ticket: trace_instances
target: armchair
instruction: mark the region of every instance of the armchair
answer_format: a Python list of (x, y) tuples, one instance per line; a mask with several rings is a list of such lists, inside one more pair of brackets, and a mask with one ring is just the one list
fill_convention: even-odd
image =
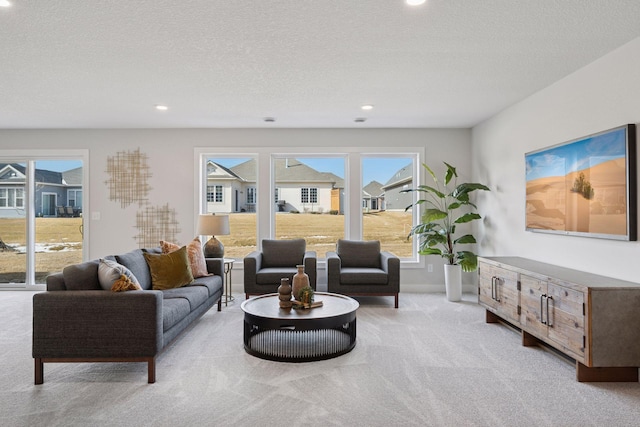
[(398, 308), (400, 273), (400, 263), (398, 258), (390, 252), (380, 251), (380, 241), (354, 241), (339, 239), (335, 251), (327, 252), (327, 264), (328, 292), (356, 296), (395, 296), (395, 308)]
[(261, 251), (253, 251), (244, 258), (244, 287), (246, 298), (250, 296), (276, 292), (282, 278), (287, 276), (292, 284), (293, 277), (297, 272), (296, 265), (303, 264), (305, 268), (305, 272), (309, 277), (310, 286), (315, 290), (317, 279), (317, 259), (315, 251), (306, 251), (306, 241), (302, 239), (279, 240), (263, 239)]

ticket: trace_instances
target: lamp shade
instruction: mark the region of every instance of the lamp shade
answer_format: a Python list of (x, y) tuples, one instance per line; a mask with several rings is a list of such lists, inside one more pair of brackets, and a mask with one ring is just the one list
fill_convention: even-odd
[(229, 221), (229, 215), (199, 215), (197, 229), (197, 235), (209, 235), (213, 236), (218, 235), (226, 235), (230, 234)]

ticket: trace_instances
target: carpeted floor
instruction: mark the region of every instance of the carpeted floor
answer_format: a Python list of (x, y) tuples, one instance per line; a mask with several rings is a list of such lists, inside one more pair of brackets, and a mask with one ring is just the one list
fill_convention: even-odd
[(146, 364), (45, 364), (45, 384), (34, 386), (31, 352), (31, 292), (9, 291), (0, 293), (2, 368), (0, 372), (0, 426), (428, 426), (640, 426), (640, 383), (576, 383), (573, 364), (543, 348), (520, 346), (520, 335), (505, 326), (484, 323), (484, 312), (473, 295), (465, 295), (462, 303), (449, 303), (442, 294), (400, 294), (400, 309), (392, 309), (392, 298), (359, 298), (361, 305), (357, 313), (358, 343), (351, 353), (325, 361), (296, 364), (266, 361), (245, 354), (242, 343), (243, 318), (239, 300), (220, 311), (211, 310), (157, 359), (157, 383), (149, 385), (146, 381)]

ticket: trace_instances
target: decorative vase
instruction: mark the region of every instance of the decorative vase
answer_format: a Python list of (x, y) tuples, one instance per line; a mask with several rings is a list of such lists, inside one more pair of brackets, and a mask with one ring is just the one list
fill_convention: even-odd
[(456, 302), (461, 300), (462, 292), (462, 285), (461, 281), (462, 277), (461, 272), (462, 270), (460, 265), (456, 265), (444, 264), (445, 284), (447, 300), (450, 301)]
[(292, 297), (292, 288), (290, 284), (288, 278), (282, 278), (281, 283), (277, 290), (279, 295), (279, 304), (281, 308), (291, 308), (292, 306), (291, 295)]
[(296, 265), (297, 269), (298, 269), (297, 273), (293, 277), (293, 298), (299, 301), (299, 292), (304, 288), (310, 286), (309, 276), (304, 272), (304, 265)]

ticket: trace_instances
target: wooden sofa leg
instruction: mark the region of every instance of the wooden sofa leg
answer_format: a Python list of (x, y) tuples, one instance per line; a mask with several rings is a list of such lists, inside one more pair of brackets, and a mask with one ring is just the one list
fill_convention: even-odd
[(36, 358), (34, 359), (35, 365), (35, 383), (36, 385), (41, 384), (43, 384), (43, 363), (41, 358)]
[(399, 294), (395, 294), (395, 308), (397, 309), (399, 305)]
[(221, 311), (222, 304), (221, 306), (222, 302), (222, 300), (221, 297), (218, 301), (217, 306), (217, 311), (221, 312), (219, 311)]
[(148, 361), (148, 383), (150, 384), (155, 383), (156, 379), (155, 364), (155, 357), (151, 357)]

